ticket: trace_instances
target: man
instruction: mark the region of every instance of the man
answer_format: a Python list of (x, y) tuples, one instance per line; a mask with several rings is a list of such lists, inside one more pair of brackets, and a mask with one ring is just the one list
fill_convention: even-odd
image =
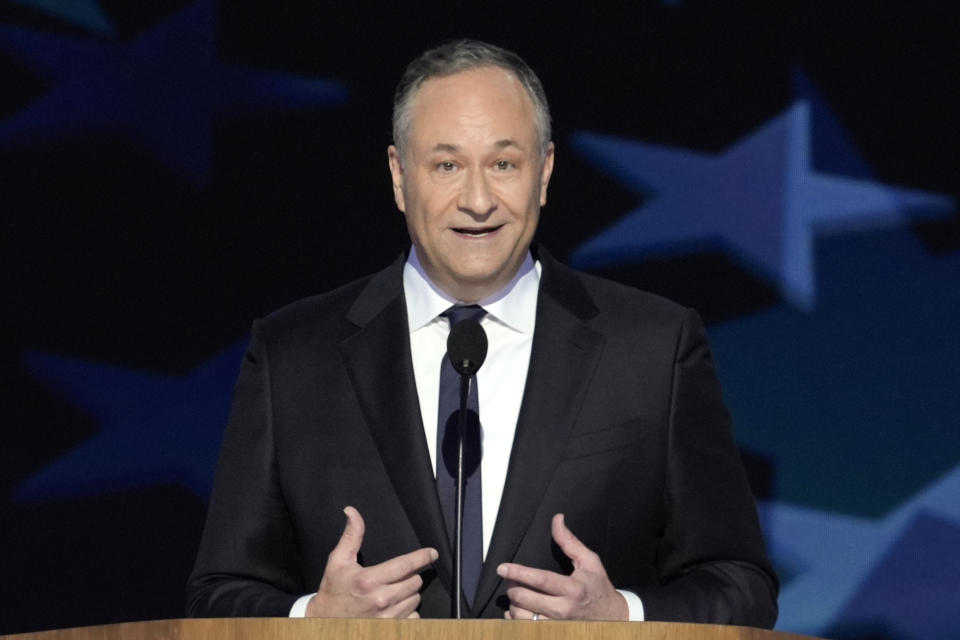
[(733, 440), (701, 323), (696, 313), (642, 292), (567, 269), (532, 242), (555, 161), (546, 100), (538, 78), (517, 55), (484, 43), (460, 40), (427, 52), (409, 66), (398, 88), (394, 111), (394, 144), (387, 151), (395, 199), (405, 218), (413, 247), (388, 269), (322, 296), (302, 300), (257, 322), (237, 387), (200, 552), (187, 591), (191, 615), (449, 616), (451, 608), (452, 543), (438, 493), (443, 467), (438, 392), (452, 306), (477, 305), (491, 345), (476, 379), (483, 448), (477, 527), (484, 557), (460, 604), (475, 617), (677, 620), (772, 626), (776, 616), (776, 579), (765, 556), (752, 499)]

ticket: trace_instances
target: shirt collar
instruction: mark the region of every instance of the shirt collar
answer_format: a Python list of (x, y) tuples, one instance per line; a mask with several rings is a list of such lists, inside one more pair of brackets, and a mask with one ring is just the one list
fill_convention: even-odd
[[(528, 252), (515, 277), (498, 292), (476, 303), (484, 308), (492, 318), (512, 329), (524, 333), (532, 333), (534, 328), (541, 266)], [(411, 247), (409, 256), (404, 266), (403, 281), (409, 328), (411, 333), (433, 321), (448, 308), (460, 302), (443, 291), (429, 279), (418, 258), (415, 247)]]

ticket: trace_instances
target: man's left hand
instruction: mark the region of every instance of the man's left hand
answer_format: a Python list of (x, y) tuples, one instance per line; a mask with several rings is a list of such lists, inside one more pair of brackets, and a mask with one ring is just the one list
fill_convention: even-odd
[(497, 570), (498, 575), (511, 582), (506, 591), (512, 605), (504, 616), (509, 619), (573, 619), (596, 620), (628, 620), (629, 612), (627, 602), (611, 583), (598, 555), (584, 545), (566, 526), (562, 514), (557, 514), (552, 518), (551, 531), (553, 539), (572, 563), (575, 571), (569, 576), (512, 563), (501, 564)]

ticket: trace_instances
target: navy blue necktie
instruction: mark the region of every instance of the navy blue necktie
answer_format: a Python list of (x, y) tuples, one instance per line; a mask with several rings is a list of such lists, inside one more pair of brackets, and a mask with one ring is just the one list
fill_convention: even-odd
[[(464, 595), (469, 604), (473, 602), (482, 566), (483, 556), (481, 484), (481, 463), (482, 451), (476, 376), (473, 376), (467, 406), (467, 422), (464, 445), (464, 481), (463, 546), (462, 574)], [(454, 531), (456, 500), (456, 470), (457, 466), (460, 393), (459, 376), (445, 353), (441, 365), (437, 442), (436, 483), (451, 548), (455, 548)], [(450, 327), (466, 319), (478, 321), (487, 313), (477, 305), (452, 307), (442, 314), (450, 320)]]

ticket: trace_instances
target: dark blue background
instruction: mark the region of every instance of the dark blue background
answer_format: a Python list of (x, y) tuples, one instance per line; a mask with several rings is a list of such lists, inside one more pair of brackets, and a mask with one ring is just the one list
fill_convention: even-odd
[(551, 100), (558, 161), (538, 237), (556, 256), (697, 308), (707, 320), (724, 389), (760, 506), (770, 549), (783, 578), (779, 629), (844, 638), (947, 638), (960, 628), (960, 224), (957, 213), (959, 12), (948, 2), (655, 2), (588, 4), (561, 10), (556, 4), (383, 6), (363, 3), (220, 3), (10, 0), (0, 5), (0, 252), (5, 280), (2, 343), (3, 445), (0, 449), (0, 633), (183, 615), (183, 584), (193, 563), (229, 396), (250, 321), (294, 299), (323, 291), (388, 264), (406, 246), (404, 224), (392, 201), (386, 162), (392, 90), (407, 60), (447, 37), (476, 36), (515, 49), (539, 72)]

